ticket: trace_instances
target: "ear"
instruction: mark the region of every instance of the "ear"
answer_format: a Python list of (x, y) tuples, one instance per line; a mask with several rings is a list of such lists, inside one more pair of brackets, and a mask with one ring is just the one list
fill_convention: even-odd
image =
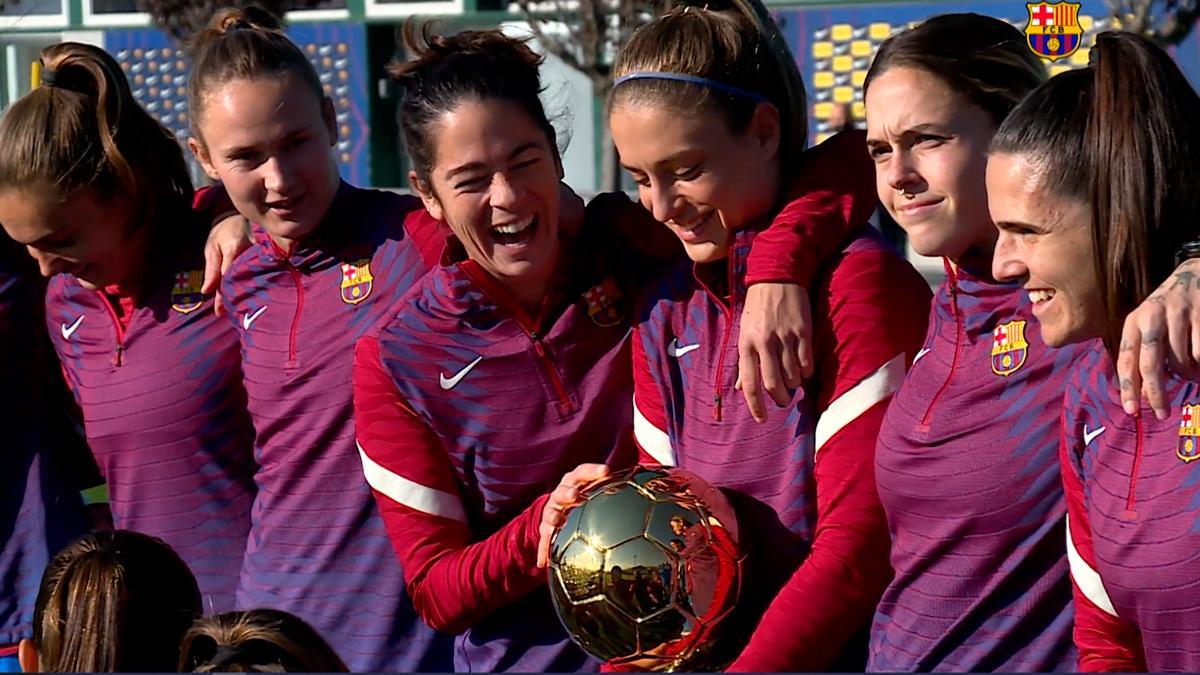
[(19, 644), (18, 649), (18, 661), (23, 673), (39, 672), (39, 661), (36, 648), (32, 640), (26, 639), (22, 639)]
[(334, 147), (339, 140), (338, 129), (336, 121), (336, 112), (331, 97), (325, 96), (322, 101), (322, 116), (328, 132), (330, 136), (330, 147)]
[(779, 110), (776, 106), (768, 102), (761, 102), (756, 107), (749, 126), (749, 130), (755, 143), (767, 158), (774, 158), (778, 153), (781, 142), (781, 123)]
[(410, 171), (408, 175), (409, 182), (413, 189), (420, 197), (426, 210), (437, 220), (444, 221), (444, 213), (439, 200), (433, 192), (430, 184), (419, 177), (415, 171)]
[(189, 149), (199, 162), (202, 168), (208, 177), (216, 182), (220, 180), (207, 149), (203, 142), (199, 139), (193, 136), (189, 136), (187, 143)]

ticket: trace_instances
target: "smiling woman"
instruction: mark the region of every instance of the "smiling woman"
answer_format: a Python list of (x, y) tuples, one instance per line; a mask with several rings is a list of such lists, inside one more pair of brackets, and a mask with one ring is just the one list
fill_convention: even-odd
[(1165, 51), (1137, 34), (1107, 33), (1098, 34), (1089, 67), (1053, 77), (1013, 111), (994, 138), (987, 176), (992, 211), (1000, 230), (994, 266), (997, 275), (1021, 280), (1035, 305), (1034, 312), (1050, 345), (1092, 344), (1075, 368), (1065, 398), (1060, 451), (1068, 514), (1068, 549), (1076, 612), (1074, 638), (1079, 651), (1078, 669), (1085, 671), (1194, 671), (1200, 667), (1200, 639), (1188, 628), (1200, 619), (1194, 552), (1200, 544), (1196, 529), (1200, 441), (1200, 385), (1173, 377), (1164, 392), (1171, 414), (1156, 419), (1144, 407), (1135, 417), (1125, 417), (1114, 380), (1119, 340), (1125, 316), (1172, 274), (1175, 252), (1199, 236), (1200, 194), (1194, 189), (1200, 177), (1200, 98)]

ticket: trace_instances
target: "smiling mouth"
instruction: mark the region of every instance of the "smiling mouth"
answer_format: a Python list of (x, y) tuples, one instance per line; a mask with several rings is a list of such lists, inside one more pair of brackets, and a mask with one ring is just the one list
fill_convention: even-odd
[(695, 223), (688, 226), (684, 226), (677, 223), (673, 223), (678, 237), (686, 243), (693, 243), (701, 240), (700, 233), (712, 220), (718, 214), (714, 211), (699, 220)]
[(533, 215), (520, 220), (493, 226), (490, 229), (490, 235), (497, 244), (504, 246), (518, 246), (526, 244), (532, 239), (537, 230), (540, 223), (539, 219)]
[(1055, 297), (1056, 293), (1054, 290), (1048, 289), (1031, 289), (1027, 291), (1028, 296), (1035, 307), (1043, 306)]
[(304, 200), (305, 196), (300, 194), (300, 196), (278, 201), (267, 203), (268, 210), (278, 213), (285, 213), (294, 212), (297, 206)]

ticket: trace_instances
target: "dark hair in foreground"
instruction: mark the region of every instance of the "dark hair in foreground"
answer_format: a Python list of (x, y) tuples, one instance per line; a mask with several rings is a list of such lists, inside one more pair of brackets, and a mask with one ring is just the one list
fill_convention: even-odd
[(406, 61), (394, 60), (386, 69), (404, 95), (398, 115), (405, 147), (413, 163), (414, 171), (421, 180), (428, 181), (430, 171), (435, 161), (435, 142), (432, 127), (464, 101), (504, 100), (517, 105), (545, 132), (551, 151), (557, 151), (555, 130), (548, 119), (539, 96), (542, 90), (539, 69), (543, 59), (522, 40), (505, 35), (498, 30), (469, 30), (446, 36), (432, 34), (432, 24), (407, 21), (402, 30), (402, 43), (412, 58)]
[(1095, 254), (1094, 263), (1106, 313), (1104, 341), (1114, 358), (1124, 320), (1175, 268), (1174, 252), (1183, 243), (1197, 238), (1200, 198), (1200, 98), (1170, 57), (1151, 41), (1132, 33), (1106, 32), (1097, 36), (1089, 68), (1059, 74), (1037, 89), (1014, 110), (993, 139), (991, 152), (1019, 155), (1036, 167), (1041, 177), (1040, 190), (1056, 199), (1074, 199), (1091, 207), (1091, 230)]
[(32, 637), (38, 653), (40, 669), (45, 672), (116, 672), (173, 671), (178, 661), (180, 640), (201, 611), (201, 596), (194, 576), (177, 554), (163, 541), (137, 532), (118, 530), (88, 534), (68, 545), (54, 557), (44, 574), (36, 601)]
[(956, 13), (936, 16), (889, 38), (879, 47), (865, 79), (862, 91), (867, 91), (873, 80), (893, 68), (901, 67), (922, 70), (936, 76), (954, 91), (990, 114), (996, 126), (1000, 124), (1011, 110), (1032, 90), (1048, 78), (1046, 70), (1039, 58), (1031, 52), (1021, 31), (1002, 20), (973, 13)]
[(180, 651), (179, 672), (348, 672), (347, 667), (329, 645), (311, 626), (292, 614), (279, 610), (260, 609), (229, 612), (201, 619), (187, 632)]

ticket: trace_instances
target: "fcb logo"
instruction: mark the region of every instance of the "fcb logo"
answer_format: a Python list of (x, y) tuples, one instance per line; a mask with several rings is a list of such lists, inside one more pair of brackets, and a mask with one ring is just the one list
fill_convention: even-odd
[(993, 331), (993, 344), (991, 354), (991, 366), (994, 373), (1003, 376), (1008, 376), (1020, 369), (1026, 361), (1028, 350), (1028, 344), (1025, 339), (1024, 332), (1026, 321), (1020, 320), (1015, 320), (998, 325)]
[(601, 283), (591, 288), (583, 294), (589, 317), (598, 325), (606, 327), (618, 324), (625, 317), (616, 302), (622, 297), (620, 292), (612, 278), (608, 278)]
[(203, 295), (201, 291), (203, 279), (203, 271), (183, 271), (176, 274), (171, 294), (172, 309), (183, 314), (188, 314), (200, 308), (203, 301)]
[(1184, 405), (1181, 413), (1179, 437), (1176, 453), (1178, 458), (1187, 464), (1200, 458), (1200, 405)]
[(1052, 60), (1056, 60), (1069, 57), (1079, 48), (1083, 31), (1078, 19), (1081, 3), (1060, 2), (1056, 3), (1041, 2), (1026, 5), (1030, 15), (1030, 19), (1025, 28), (1029, 48), (1037, 55)]
[(362, 302), (370, 295), (373, 285), (373, 277), (369, 267), (370, 259), (362, 259), (341, 265), (341, 299), (347, 304), (353, 305)]

